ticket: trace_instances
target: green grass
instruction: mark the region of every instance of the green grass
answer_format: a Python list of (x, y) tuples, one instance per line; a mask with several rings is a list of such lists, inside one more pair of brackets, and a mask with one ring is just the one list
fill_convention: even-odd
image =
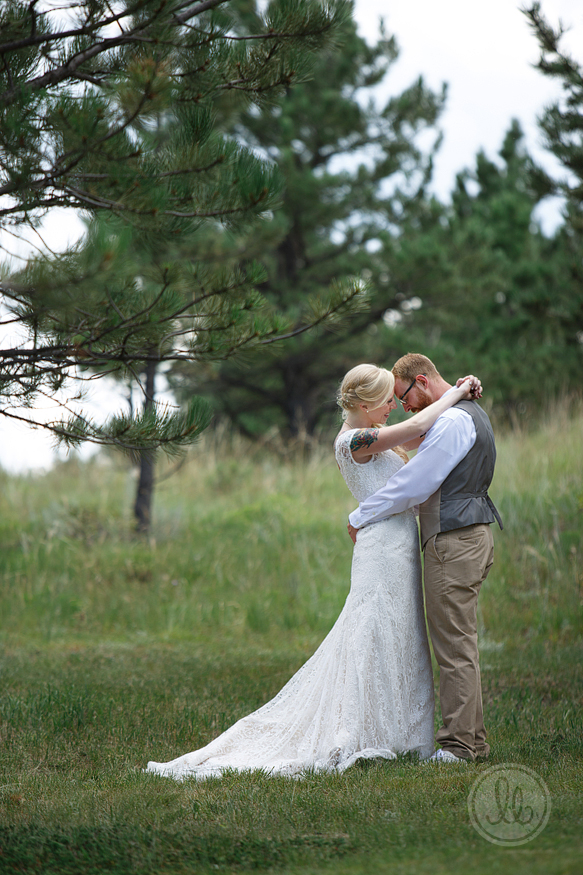
[(129, 513), (135, 478), (119, 461), (68, 463), (41, 477), (0, 477), (0, 614), (2, 695), (0, 701), (0, 873), (165, 873), (270, 871), (292, 873), (472, 873), (575, 875), (583, 869), (582, 580), (583, 455), (580, 449), (583, 418), (560, 413), (534, 434), (502, 436), (493, 495), (505, 519), (505, 533), (496, 532), (496, 562), (481, 594), (481, 642), (485, 707), (495, 763), (516, 762), (533, 768), (545, 779), (552, 796), (551, 821), (535, 840), (514, 850), (489, 844), (472, 829), (466, 805), (471, 786), (486, 765), (427, 767), (408, 759), (355, 767), (343, 775), (310, 775), (300, 782), (257, 774), (229, 775), (220, 780), (178, 783), (141, 772), (148, 759), (164, 760), (198, 747), (271, 697), (314, 650), (338, 615), (348, 591), (351, 547), (344, 524), (354, 504), (326, 447), (307, 460), (292, 455), (285, 459), (225, 437), (217, 448), (209, 439), (176, 476), (159, 484), (152, 537), (146, 542), (134, 537)]

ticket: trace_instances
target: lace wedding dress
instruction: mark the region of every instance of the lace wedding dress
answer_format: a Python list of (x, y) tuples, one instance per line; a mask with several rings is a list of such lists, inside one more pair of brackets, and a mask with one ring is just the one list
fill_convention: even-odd
[[(353, 555), (351, 588), (340, 617), (319, 648), (272, 700), (242, 719), (204, 747), (166, 763), (149, 762), (146, 770), (175, 778), (219, 776), (226, 768), (240, 771), (258, 769), (274, 774), (298, 775), (307, 770), (342, 772), (359, 759), (380, 757), (393, 760), (399, 752), (415, 751), (425, 758), (433, 752), (433, 680), (423, 611), (420, 560), (415, 512), (407, 511), (360, 530)], [(382, 452), (363, 465), (354, 462), (349, 448), (350, 430), (339, 435), (335, 449), (337, 462), (348, 487), (359, 502), (382, 486), (404, 464), (393, 451)]]

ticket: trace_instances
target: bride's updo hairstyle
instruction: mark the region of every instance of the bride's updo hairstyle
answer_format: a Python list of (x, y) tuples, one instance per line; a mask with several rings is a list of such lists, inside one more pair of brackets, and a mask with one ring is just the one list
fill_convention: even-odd
[[(390, 371), (372, 364), (360, 364), (350, 370), (345, 376), (340, 386), (337, 397), (337, 402), (342, 410), (342, 417), (345, 421), (350, 411), (357, 410), (360, 404), (364, 404), (373, 410), (381, 406), (389, 400), (394, 393), (395, 377)], [(403, 447), (397, 446), (392, 449), (406, 464), (409, 460), (407, 453)], [(379, 423), (378, 427), (382, 427), (385, 423)]]
[(389, 371), (372, 364), (360, 364), (353, 368), (345, 375), (338, 392), (337, 401), (342, 410), (342, 418), (345, 419), (350, 411), (358, 409), (359, 405), (363, 404), (374, 410), (387, 402), (394, 392), (394, 375)]

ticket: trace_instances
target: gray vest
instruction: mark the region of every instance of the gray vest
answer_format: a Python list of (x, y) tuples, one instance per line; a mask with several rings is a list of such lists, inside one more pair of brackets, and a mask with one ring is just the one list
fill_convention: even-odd
[(496, 456), (494, 437), (489, 418), (477, 403), (470, 401), (461, 401), (456, 405), (471, 415), (476, 429), (476, 441), (468, 453), (446, 478), (441, 487), (421, 505), (419, 518), (422, 546), (435, 534), (472, 525), (478, 523), (492, 523), (497, 520), (502, 529), (502, 523), (499, 515), (487, 492), (493, 476)]

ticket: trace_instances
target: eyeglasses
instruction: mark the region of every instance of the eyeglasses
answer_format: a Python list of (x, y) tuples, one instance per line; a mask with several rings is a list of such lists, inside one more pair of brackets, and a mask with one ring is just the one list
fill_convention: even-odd
[(414, 378), (414, 379), (409, 386), (402, 396), (396, 396), (400, 402), (404, 405), (404, 402), (407, 395), (411, 389), (412, 389), (416, 382), (417, 378)]

